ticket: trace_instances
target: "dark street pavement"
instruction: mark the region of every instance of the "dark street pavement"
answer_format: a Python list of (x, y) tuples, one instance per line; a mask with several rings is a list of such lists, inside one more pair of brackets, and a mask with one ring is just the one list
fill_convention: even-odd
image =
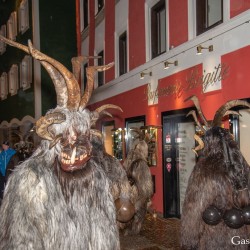
[(175, 250), (180, 249), (179, 242), (179, 238), (180, 220), (175, 218), (168, 219), (164, 219), (159, 217), (155, 218), (150, 214), (148, 214), (145, 219), (142, 229), (139, 235), (135, 236), (121, 236), (120, 238), (121, 246), (121, 250)]

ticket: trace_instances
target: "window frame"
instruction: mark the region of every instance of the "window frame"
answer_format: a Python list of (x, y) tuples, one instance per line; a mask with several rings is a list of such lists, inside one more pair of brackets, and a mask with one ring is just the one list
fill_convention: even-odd
[[(195, 9), (196, 27), (196, 34), (197, 36), (200, 35), (213, 28), (224, 22), (225, 17), (224, 16), (224, 2), (225, 1), (221, 0), (221, 19), (213, 24), (209, 26), (206, 25), (207, 21), (206, 19), (208, 15), (208, 8), (209, 10), (208, 4), (208, 0), (196, 0), (195, 3)], [(199, 2), (199, 5), (196, 3)]]
[(119, 35), (118, 40), (118, 52), (119, 70), (119, 76), (126, 74), (128, 71), (128, 41), (127, 30), (125, 30)]
[[(167, 24), (166, 20), (167, 18), (167, 14), (166, 1), (164, 0), (160, 0), (150, 8), (150, 18), (151, 38), (151, 59), (155, 58), (164, 53), (167, 51)], [(161, 16), (162, 11), (166, 12), (165, 13), (165, 18), (164, 22), (163, 29), (165, 32), (165, 34), (161, 35), (161, 23), (162, 25), (160, 14)], [(164, 43), (161, 42), (164, 37), (165, 35)], [(161, 50), (163, 45), (165, 50)]]
[[(97, 86), (99, 87), (105, 84), (104, 73), (104, 71), (100, 71), (99, 73), (98, 71), (97, 78)], [(98, 56), (101, 56), (101, 58), (98, 58), (98, 66), (100, 66), (104, 65), (104, 50), (101, 50), (98, 54)]]

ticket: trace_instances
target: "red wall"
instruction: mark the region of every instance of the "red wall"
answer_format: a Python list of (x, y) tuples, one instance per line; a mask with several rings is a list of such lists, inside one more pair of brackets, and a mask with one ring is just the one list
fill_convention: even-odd
[(230, 16), (231, 18), (249, 9), (250, 9), (250, 1), (248, 0), (230, 0)]
[[(165, 88), (174, 86), (180, 86), (174, 90), (176, 90), (174, 94), (166, 94), (159, 97), (158, 104), (148, 106), (145, 93), (148, 85), (143, 86), (113, 97), (106, 100), (90, 106), (91, 110), (96, 108), (105, 103), (109, 103), (119, 105), (123, 110), (123, 114), (116, 110), (110, 112), (114, 115), (114, 119), (108, 118), (108, 120), (115, 120), (115, 127), (125, 127), (125, 118), (143, 115), (146, 115), (146, 125), (162, 125), (161, 117), (162, 112), (180, 109), (193, 106), (192, 101), (184, 102), (186, 98), (192, 95), (197, 95), (199, 99), (202, 110), (208, 121), (212, 119), (217, 109), (228, 100), (246, 98), (250, 98), (250, 72), (248, 64), (250, 56), (250, 45), (239, 50), (222, 56), (221, 63), (226, 63), (229, 67), (229, 72), (226, 78), (222, 82), (222, 89), (208, 93), (202, 93), (202, 86), (193, 84), (189, 89), (186, 79), (195, 70), (197, 70), (197, 75), (201, 76), (203, 71), (202, 64), (200, 64), (159, 80), (158, 84), (159, 88)], [(153, 207), (158, 211), (162, 213), (163, 211), (163, 183), (162, 152), (162, 130), (158, 129), (158, 159), (157, 166), (150, 168), (152, 174), (155, 175), (156, 181), (156, 193), (153, 198)]]
[(146, 52), (145, 43), (146, 45), (145, 38), (145, 10), (144, 6), (145, 0), (129, 0), (129, 19), (128, 17), (129, 22), (129, 26), (128, 30), (129, 36), (128, 35), (129, 43), (129, 70), (131, 70), (145, 63), (146, 58), (145, 57), (145, 50)]
[(188, 41), (188, 1), (186, 0), (177, 0), (179, 1), (173, 0), (169, 0), (169, 37), (169, 45), (175, 47), (187, 41)]

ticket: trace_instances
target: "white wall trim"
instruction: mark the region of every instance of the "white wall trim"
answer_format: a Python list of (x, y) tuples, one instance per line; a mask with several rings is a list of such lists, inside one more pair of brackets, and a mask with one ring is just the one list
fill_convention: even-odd
[[(213, 52), (215, 56), (221, 56), (244, 47), (250, 45), (250, 32), (248, 32), (250, 28), (250, 10), (248, 10), (243, 13), (233, 18), (229, 22), (220, 25), (179, 46), (140, 66), (100, 87), (95, 90), (89, 103), (90, 104), (98, 102), (125, 92), (138, 87), (145, 85), (150, 81), (157, 81), (162, 78), (169, 76), (175, 73), (202, 63), (206, 54), (200, 56), (196, 56), (196, 47), (200, 44), (206, 46), (213, 44), (214, 48)], [(168, 70), (163, 70), (163, 62), (170, 59), (170, 60), (174, 60), (178, 59), (179, 63), (178, 67), (172, 67)], [(150, 70), (153, 74), (151, 78), (145, 77), (144, 81), (139, 79), (139, 73), (145, 70)], [(212, 56), (213, 54), (208, 55)]]

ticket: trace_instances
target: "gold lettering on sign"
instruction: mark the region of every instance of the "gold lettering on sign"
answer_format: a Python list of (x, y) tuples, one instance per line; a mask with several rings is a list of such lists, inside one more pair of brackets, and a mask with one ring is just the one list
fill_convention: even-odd
[(197, 68), (191, 71), (190, 75), (186, 77), (186, 81), (185, 82), (181, 82), (181, 80), (175, 80), (175, 83), (162, 88), (159, 88), (159, 86), (154, 90), (151, 89), (151, 84), (147, 84), (147, 88), (145, 91), (146, 99), (150, 100), (154, 103), (155, 99), (164, 96), (174, 95), (176, 99), (182, 96), (183, 92), (189, 91), (198, 87), (202, 84), (202, 88), (203, 92), (205, 92), (209, 86), (213, 86), (216, 82), (223, 80), (229, 75), (229, 66), (225, 64), (218, 64), (220, 65), (214, 67), (214, 71), (212, 72), (207, 72), (206, 74), (206, 70), (202, 71), (205, 73), (202, 75), (200, 75)]

